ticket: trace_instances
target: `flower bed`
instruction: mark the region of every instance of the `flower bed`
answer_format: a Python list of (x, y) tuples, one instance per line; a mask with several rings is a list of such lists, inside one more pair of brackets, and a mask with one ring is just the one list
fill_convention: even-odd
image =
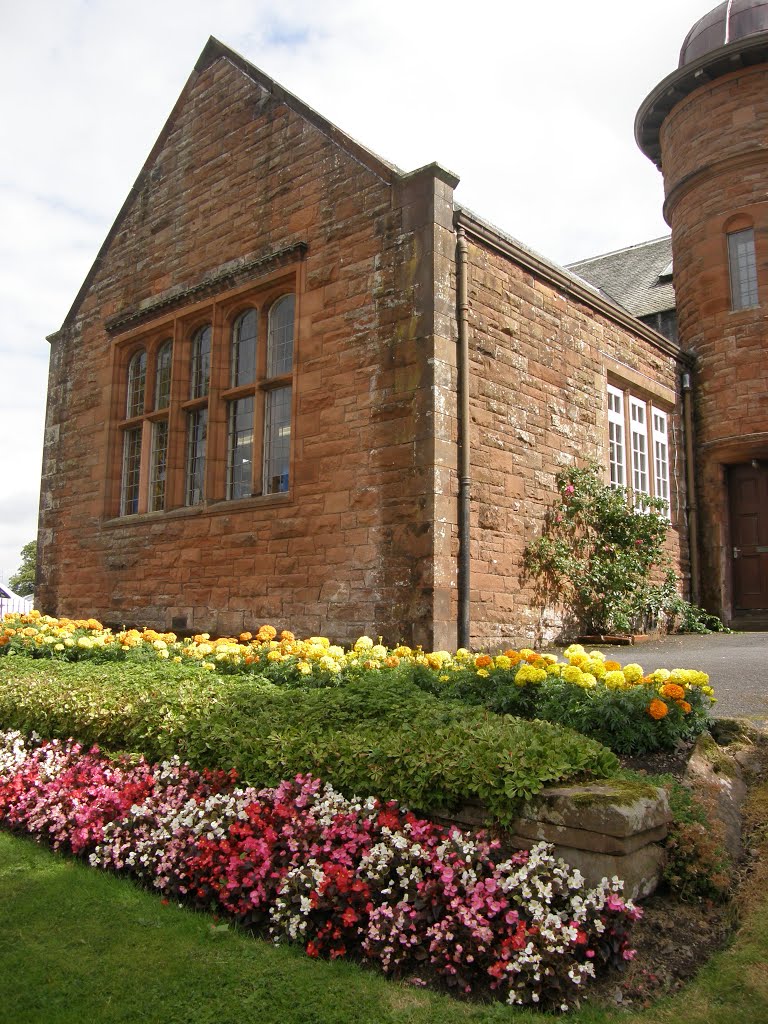
[(639, 753), (661, 748), (672, 749), (681, 740), (692, 739), (706, 728), (714, 695), (707, 674), (690, 669), (658, 670), (647, 675), (636, 662), (625, 665), (606, 659), (602, 653), (574, 645), (564, 651), (565, 661), (527, 649), (499, 654), (473, 653), (466, 650), (427, 652), (401, 645), (390, 649), (363, 636), (346, 650), (321, 636), (300, 640), (287, 630), (278, 635), (273, 626), (262, 626), (256, 633), (212, 640), (206, 633), (182, 641), (172, 633), (131, 630), (112, 632), (96, 620), (55, 619), (35, 613), (6, 616), (0, 628), (0, 654), (68, 661), (172, 664), (193, 666), (203, 674), (255, 677), (278, 686), (301, 689), (342, 686), (371, 675), (412, 681), (439, 698), (484, 706), (491, 711), (564, 724), (596, 739), (618, 753)]
[(545, 845), (507, 857), (487, 836), (444, 828), (377, 799), (347, 799), (306, 774), (263, 790), (239, 787), (231, 772), (197, 772), (175, 759), (153, 766), (143, 759), (114, 761), (71, 740), (44, 742), (11, 731), (0, 734), (0, 824), (88, 859), (92, 865), (131, 875), (172, 899), (182, 898), (206, 909), (214, 905), (244, 925), (265, 930), (274, 941), (299, 940), (310, 956), (354, 956), (419, 985), (438, 980), (460, 995), (493, 995), (515, 1004), (566, 1009), (595, 974), (632, 957), (626, 930), (641, 912), (621, 897), (618, 879), (587, 891), (579, 873), (554, 860)]

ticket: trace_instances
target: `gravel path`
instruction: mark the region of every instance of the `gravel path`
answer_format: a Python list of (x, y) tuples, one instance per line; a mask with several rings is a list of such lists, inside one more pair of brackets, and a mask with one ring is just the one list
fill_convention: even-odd
[(713, 708), (713, 714), (719, 717), (746, 717), (761, 723), (768, 723), (768, 632), (750, 632), (701, 636), (690, 634), (669, 636), (627, 647), (601, 645), (599, 649), (621, 663), (638, 662), (647, 672), (659, 668), (689, 668), (708, 672), (718, 702)]

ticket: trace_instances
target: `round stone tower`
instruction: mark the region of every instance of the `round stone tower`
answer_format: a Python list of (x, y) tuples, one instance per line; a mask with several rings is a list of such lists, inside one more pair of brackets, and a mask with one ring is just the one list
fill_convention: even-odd
[(663, 172), (665, 194), (664, 215), (672, 230), (674, 281), (681, 344), (697, 358), (692, 384), (694, 394), (696, 479), (700, 546), (700, 580), (702, 604), (740, 628), (768, 628), (768, 217), (768, 0), (727, 0), (697, 22), (684, 40), (678, 67), (646, 98), (636, 117), (635, 134), (640, 148)]

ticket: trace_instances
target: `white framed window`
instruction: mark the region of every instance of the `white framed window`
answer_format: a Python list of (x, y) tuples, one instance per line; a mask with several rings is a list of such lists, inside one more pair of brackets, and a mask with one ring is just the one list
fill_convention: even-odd
[(624, 399), (623, 392), (608, 384), (609, 457), (610, 477), (610, 485), (616, 488), (626, 486), (626, 457), (624, 413)]
[(650, 400), (635, 393), (628, 387), (623, 388), (618, 384), (607, 384), (608, 439), (608, 465), (610, 486), (617, 488), (626, 488), (636, 509), (642, 512), (646, 498), (660, 498), (665, 504), (668, 516), (671, 501), (670, 458), (670, 415)]
[(731, 309), (738, 310), (754, 307), (759, 304), (754, 230), (749, 228), (727, 233), (728, 256), (731, 297)]
[(640, 495), (651, 495), (648, 467), (648, 444), (646, 414), (646, 403), (630, 396), (629, 408), (630, 416), (632, 470), (632, 488), (635, 504), (643, 504)]
[(655, 497), (664, 500), (668, 515), (670, 506), (669, 463), (668, 420), (667, 413), (652, 406), (652, 438), (654, 458), (654, 489)]

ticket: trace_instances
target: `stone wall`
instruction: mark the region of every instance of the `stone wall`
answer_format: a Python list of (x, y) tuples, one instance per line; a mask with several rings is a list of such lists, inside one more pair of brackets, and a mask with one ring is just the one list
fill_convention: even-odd
[[(52, 340), (41, 513), (39, 605), (45, 612), (164, 627), (184, 623), (190, 629), (232, 634), (267, 622), (308, 635), (320, 632), (347, 641), (366, 631), (431, 645), (435, 626), (436, 569), (432, 559), (436, 485), (433, 470), (436, 345), (445, 348), (447, 276), (442, 236), (451, 230), (453, 178), (435, 167), (405, 177), (369, 154), (334, 140), (333, 127), (229, 54), (210, 49), (192, 76), (61, 331)], [(235, 286), (267, 284), (282, 273), (291, 275), (297, 298), (291, 484), (288, 493), (230, 502), (220, 500), (143, 515), (116, 516), (121, 474), (119, 352), (122, 341), (162, 323), (167, 308), (189, 315), (206, 302), (205, 281), (229, 281), (209, 302), (226, 300)], [(300, 244), (303, 255), (281, 267), (273, 255)]]
[(546, 642), (561, 630), (560, 608), (541, 608), (532, 582), (522, 577), (524, 546), (540, 535), (544, 514), (556, 495), (555, 476), (562, 466), (593, 461), (608, 467), (607, 383), (615, 383), (669, 411), (671, 435), (670, 467), (677, 470), (672, 485), (669, 549), (675, 568), (685, 574), (687, 567), (686, 500), (682, 476), (683, 450), (678, 364), (674, 347), (660, 338), (657, 342), (601, 313), (543, 273), (528, 268), (510, 253), (476, 240), (469, 249), (469, 278), (471, 357), (472, 537), (473, 643), (483, 648)]
[(728, 73), (704, 84), (675, 105), (663, 123), (660, 135), (666, 198), (665, 215), (672, 229), (675, 284), (681, 344), (697, 356), (695, 391), (697, 458), (702, 546), (702, 598), (707, 607), (728, 619), (731, 612), (730, 573), (730, 541), (726, 479), (727, 465), (768, 458), (768, 364), (765, 335), (765, 306), (733, 311), (731, 305), (726, 232), (754, 227), (759, 289), (764, 297), (768, 284), (768, 203), (766, 199), (766, 169), (765, 125), (768, 121), (768, 68), (765, 64)]

